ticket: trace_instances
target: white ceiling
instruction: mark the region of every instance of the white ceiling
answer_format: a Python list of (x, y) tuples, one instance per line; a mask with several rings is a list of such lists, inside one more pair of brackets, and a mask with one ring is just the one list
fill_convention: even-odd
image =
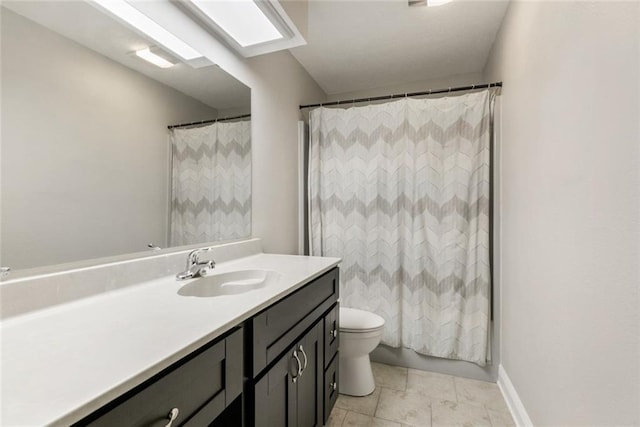
[[(508, 0), (456, 0), (440, 7), (409, 7), (406, 0), (308, 0), (308, 20), (307, 45), (292, 49), (291, 52), (327, 94), (350, 92), (482, 71), (508, 5)], [(160, 69), (130, 54), (134, 50), (149, 46), (149, 41), (83, 1), (3, 1), (2, 5), (56, 32), (143, 74), (176, 89), (216, 109), (245, 108), (250, 104), (250, 89), (216, 66), (195, 69), (182, 63), (168, 69)]]
[(406, 0), (363, 1), (359, 0), (309, 0), (308, 45), (290, 50), (297, 59), (328, 95), (332, 94), (362, 90), (461, 74), (482, 72), (508, 5), (508, 1), (455, 0), (451, 3), (436, 7), (409, 7)]
[(154, 44), (140, 35), (84, 1), (3, 1), (1, 5), (45, 27), (128, 67), (217, 109), (235, 109), (248, 110), (250, 103), (250, 89), (217, 66), (209, 66), (197, 69), (183, 63), (179, 63), (171, 68), (163, 69), (150, 64), (130, 53), (134, 51)]

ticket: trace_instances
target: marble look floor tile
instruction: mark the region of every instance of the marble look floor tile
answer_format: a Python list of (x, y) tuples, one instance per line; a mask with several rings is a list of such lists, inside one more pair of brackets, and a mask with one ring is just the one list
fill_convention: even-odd
[(488, 409), (492, 409), (497, 411), (508, 412), (508, 408), (498, 387), (497, 384), (488, 382), (463, 378), (455, 377), (454, 381), (458, 398), (458, 402), (469, 403), (479, 405), (484, 405)]
[(386, 388), (382, 388), (379, 403), (375, 415), (376, 417), (401, 423), (416, 427), (430, 427), (431, 423), (431, 417), (430, 400), (423, 395), (417, 392), (403, 391), (394, 390)]
[(377, 363), (372, 363), (372, 369), (376, 385), (380, 387), (384, 387), (397, 390), (406, 390), (407, 380), (407, 368)]
[(497, 411), (491, 409), (487, 409), (490, 417), (491, 423), (493, 427), (515, 427), (515, 423), (510, 413), (509, 412)]
[(443, 400), (432, 403), (432, 426), (435, 427), (491, 427), (491, 421), (487, 409), (483, 406)]
[(371, 395), (362, 397), (356, 397), (340, 394), (336, 403), (336, 407), (363, 414), (373, 416), (377, 405), (380, 394), (380, 387), (377, 387)]
[(417, 391), (434, 400), (440, 400), (457, 401), (456, 393), (455, 389), (453, 376), (430, 372), (412, 369), (408, 369), (407, 391)]
[(338, 407), (334, 407), (327, 421), (326, 427), (341, 427), (348, 412), (347, 410)]
[(342, 427), (401, 427), (401, 424), (395, 422), (373, 417), (368, 415), (361, 414), (353, 412), (348, 412)]

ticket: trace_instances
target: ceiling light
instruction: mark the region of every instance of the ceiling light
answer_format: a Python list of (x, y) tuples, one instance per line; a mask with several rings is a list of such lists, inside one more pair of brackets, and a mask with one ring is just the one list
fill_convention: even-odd
[(425, 6), (425, 5), (430, 7), (439, 6), (450, 2), (453, 0), (408, 0), (409, 6)]
[(169, 68), (176, 64), (174, 64), (154, 53), (148, 48), (146, 48), (136, 51), (135, 50), (135, 55), (161, 68)]
[(233, 39), (243, 47), (254, 45), (283, 38), (283, 36), (269, 19), (262, 11), (254, 1), (250, 0), (221, 1), (191, 0), (191, 3), (195, 6)]
[(109, 12), (135, 28), (169, 50), (185, 60), (190, 60), (204, 56), (203, 55), (142, 13), (124, 0), (94, 0), (94, 2)]

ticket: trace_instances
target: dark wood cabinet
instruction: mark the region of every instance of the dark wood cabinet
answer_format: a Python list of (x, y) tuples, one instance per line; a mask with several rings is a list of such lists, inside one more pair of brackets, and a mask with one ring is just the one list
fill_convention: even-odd
[(136, 427), (163, 427), (168, 424), (170, 412), (175, 411), (173, 426), (197, 427), (209, 425), (241, 395), (243, 384), (243, 371), (242, 358), (238, 359), (243, 353), (243, 330), (239, 328), (233, 332), (206, 345), (188, 356), (74, 425), (74, 427), (84, 426), (97, 427), (127, 426)]
[(325, 371), (324, 376), (324, 386), (323, 390), (324, 396), (324, 414), (323, 421), (326, 423), (337, 400), (339, 393), (339, 385), (338, 381), (339, 375), (339, 370), (338, 355), (336, 354), (331, 361)]
[(258, 427), (267, 426), (288, 426), (295, 425), (295, 418), (297, 414), (296, 395), (296, 385), (293, 378), (297, 375), (297, 367), (294, 359), (293, 350), (280, 357), (277, 361), (254, 386), (254, 411), (250, 415), (254, 425)]
[(206, 345), (98, 410), (73, 426), (105, 427), (109, 426), (138, 427), (165, 427), (174, 408), (179, 410), (171, 425), (175, 427), (244, 427), (321, 427), (326, 422), (338, 396), (338, 269), (334, 268), (254, 316), (230, 332)]
[(248, 361), (246, 371), (250, 373), (246, 389), (249, 412), (247, 416), (248, 425), (259, 427), (305, 427), (322, 426), (327, 420), (338, 395), (337, 375), (338, 363), (338, 272), (337, 268), (326, 273), (252, 318), (247, 327), (248, 335), (247, 340), (253, 348), (252, 360)]
[(323, 329), (322, 320), (303, 337), (295, 347), (300, 355), (302, 353), (301, 363), (303, 363), (303, 368), (300, 375), (297, 380), (297, 389), (296, 393), (297, 401), (297, 426), (304, 427), (323, 426), (323, 397), (322, 392), (324, 377), (322, 347), (323, 349), (322, 335)]
[(337, 304), (324, 316), (324, 335), (325, 339), (324, 344), (324, 353), (325, 367), (329, 365), (332, 361), (339, 348), (339, 304)]
[(255, 378), (298, 339), (309, 328), (326, 314), (337, 302), (339, 290), (338, 268), (326, 273), (254, 316), (249, 322), (250, 339), (252, 355), (246, 360), (253, 362), (247, 364), (246, 371), (250, 378)]
[(286, 351), (255, 385), (255, 421), (254, 426), (259, 427), (288, 426), (311, 427), (323, 425), (322, 389), (323, 379), (323, 370), (321, 365), (323, 358), (320, 352), (322, 344), (321, 339), (322, 325), (318, 323), (297, 342)]

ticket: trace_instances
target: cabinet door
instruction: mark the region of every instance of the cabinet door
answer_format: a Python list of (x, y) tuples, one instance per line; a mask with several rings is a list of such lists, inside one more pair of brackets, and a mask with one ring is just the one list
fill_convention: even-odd
[(326, 370), (324, 377), (324, 422), (326, 423), (337, 400), (339, 393), (338, 381), (339, 375), (339, 355), (336, 354)]
[(319, 322), (292, 346), (267, 372), (255, 385), (255, 427), (319, 427), (323, 425), (323, 343), (322, 339), (323, 323)]
[(322, 336), (323, 334), (323, 323), (319, 321), (296, 345), (298, 355), (303, 365), (302, 373), (297, 380), (297, 427), (314, 427), (323, 425), (323, 419), (322, 415), (323, 411), (323, 369), (324, 365), (323, 361), (324, 357)]
[(334, 308), (325, 315), (324, 322), (324, 358), (325, 368), (330, 364), (334, 356), (337, 352), (339, 347), (339, 304), (336, 304)]
[(255, 394), (254, 399), (255, 403), (254, 426), (259, 427), (293, 427), (297, 426), (296, 393), (297, 378), (299, 370), (299, 359), (294, 358), (294, 349), (292, 348), (281, 357), (255, 385)]

